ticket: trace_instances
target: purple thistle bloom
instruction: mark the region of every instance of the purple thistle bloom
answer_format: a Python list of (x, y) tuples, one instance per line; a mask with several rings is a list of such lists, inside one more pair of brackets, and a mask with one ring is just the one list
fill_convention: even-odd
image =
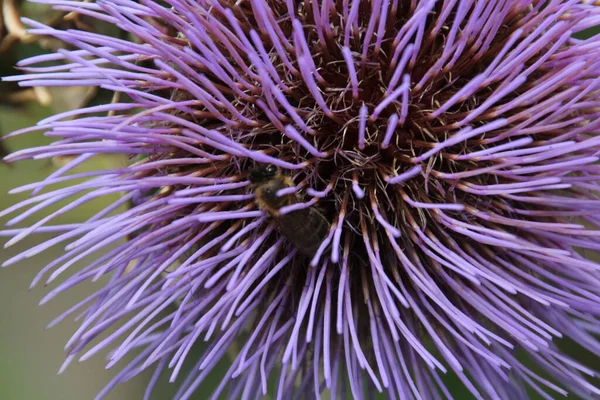
[[(9, 246), (34, 233), (56, 233), (55, 237), (5, 262), (8, 266), (60, 244), (65, 254), (45, 266), (33, 283), (71, 273), (42, 300), (42, 304), (83, 281), (110, 275), (107, 285), (51, 322), (80, 313), (81, 325), (67, 344), (67, 364), (111, 347), (109, 368), (129, 354), (136, 354), (99, 396), (149, 367), (156, 370), (145, 397), (149, 397), (160, 373), (180, 382), (177, 399), (188, 399), (236, 341), (240, 348), (212, 399), (229, 390), (229, 398), (261, 398), (270, 379), (277, 381), (276, 398), (319, 397), (322, 393), (358, 399), (378, 390), (393, 399), (450, 399), (442, 376), (453, 373), (477, 399), (526, 399), (531, 389), (546, 399), (569, 392), (587, 398), (600, 395), (592, 380), (595, 372), (565, 354), (556, 344), (568, 336), (594, 355), (600, 355), (600, 265), (584, 254), (600, 250), (600, 163), (600, 35), (582, 41), (572, 35), (600, 23), (600, 9), (593, 1), (461, 0), (282, 1), (262, 0), (117, 0), (92, 2), (42, 0), (60, 9), (111, 22), (138, 39), (134, 42), (77, 30), (61, 31), (27, 19), (33, 34), (57, 37), (76, 48), (23, 60), (18, 67), (27, 74), (9, 78), (25, 86), (95, 86), (121, 93), (122, 101), (62, 113), (12, 135), (38, 131), (59, 139), (51, 145), (23, 150), (6, 157), (7, 162), (70, 155), (75, 159), (40, 182), (19, 187), (12, 192), (32, 191), (31, 197), (0, 214), (16, 214), (3, 232)], [(298, 199), (282, 213), (309, 209), (324, 216), (331, 226), (313, 257), (305, 257), (281, 230), (271, 214), (258, 207), (249, 175), (255, 168), (272, 163), (294, 182), (282, 195)], [(121, 199), (82, 223), (59, 225), (51, 221), (93, 199), (120, 192)], [(70, 171), (93, 156), (110, 153), (126, 154), (132, 162), (123, 168), (82, 173)], [(187, 378), (179, 374), (193, 344), (206, 341), (209, 345)], [(12, 226), (66, 199), (71, 201), (26, 227)], [(87, 256), (97, 257), (90, 264), (73, 272), (73, 265)], [(126, 203), (128, 211), (114, 212)]]

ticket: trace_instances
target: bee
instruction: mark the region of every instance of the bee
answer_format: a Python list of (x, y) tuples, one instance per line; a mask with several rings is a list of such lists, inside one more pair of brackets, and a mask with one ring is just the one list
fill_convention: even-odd
[(299, 199), (295, 193), (276, 196), (279, 190), (294, 186), (291, 178), (282, 174), (275, 165), (266, 165), (254, 169), (250, 174), (250, 181), (257, 185), (254, 191), (258, 207), (267, 212), (276, 223), (277, 230), (289, 240), (298, 250), (302, 254), (309, 257), (313, 257), (319, 247), (330, 231), (330, 224), (324, 215), (315, 207), (309, 207), (292, 211), (286, 214), (281, 214), (279, 210), (283, 207), (297, 203)]

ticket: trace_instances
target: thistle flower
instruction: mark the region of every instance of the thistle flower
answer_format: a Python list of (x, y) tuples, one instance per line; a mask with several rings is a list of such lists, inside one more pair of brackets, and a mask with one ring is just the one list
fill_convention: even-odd
[[(15, 152), (6, 161), (69, 155), (76, 158), (41, 182), (21, 186), (12, 192), (32, 191), (32, 196), (1, 214), (18, 213), (7, 223), (12, 226), (60, 202), (69, 202), (26, 227), (5, 229), (9, 246), (34, 233), (51, 232), (56, 236), (5, 262), (8, 266), (60, 244), (65, 254), (45, 265), (33, 283), (71, 273), (43, 299), (42, 304), (81, 282), (110, 275), (107, 285), (56, 319), (80, 312), (82, 324), (67, 344), (67, 364), (111, 347), (109, 368), (131, 353), (137, 357), (118, 372), (99, 398), (117, 384), (152, 366), (156, 372), (147, 390), (148, 397), (162, 372), (181, 383), (176, 398), (188, 399), (236, 341), (239, 348), (212, 399), (229, 389), (229, 398), (260, 397), (274, 379), (277, 398), (318, 397), (322, 393), (359, 399), (377, 390), (392, 398), (425, 399), (451, 398), (442, 376), (453, 373), (477, 399), (525, 399), (533, 390), (548, 399), (569, 392), (587, 398), (600, 394), (591, 377), (595, 373), (561, 351), (559, 338), (569, 338), (599, 356), (600, 265), (587, 256), (600, 248), (599, 214), (600, 38), (576, 39), (572, 35), (600, 23), (600, 8), (591, 1), (479, 1), (429, 0), (315, 1), (119, 0), (87, 2), (44, 0), (57, 8), (113, 23), (136, 38), (136, 42), (77, 30), (58, 30), (27, 19), (32, 34), (54, 36), (74, 47), (20, 62), (19, 68), (28, 73), (11, 79), (25, 86), (90, 85), (118, 92), (126, 100), (61, 113), (17, 134), (38, 130), (58, 139), (54, 144)], [(331, 226), (316, 253), (307, 258), (278, 230), (271, 215), (258, 208), (249, 176), (257, 166), (274, 165), (294, 183), (285, 193), (295, 193), (294, 210), (311, 209), (324, 216)], [(51, 224), (54, 219), (93, 199), (120, 192), (121, 199), (79, 224)], [(122, 168), (73, 174), (72, 169), (98, 154), (123, 153), (132, 161)], [(186, 378), (178, 376), (192, 346), (206, 340), (208, 347)], [(73, 272), (74, 264), (88, 256), (97, 257), (86, 266)]]

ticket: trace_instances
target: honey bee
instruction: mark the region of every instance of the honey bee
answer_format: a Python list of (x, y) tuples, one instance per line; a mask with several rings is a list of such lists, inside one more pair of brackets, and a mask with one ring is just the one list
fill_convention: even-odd
[(330, 224), (323, 214), (315, 207), (309, 207), (292, 211), (286, 214), (281, 214), (279, 210), (283, 207), (297, 203), (299, 199), (295, 193), (276, 196), (279, 190), (294, 186), (291, 178), (282, 174), (275, 165), (266, 165), (254, 169), (250, 175), (250, 181), (256, 185), (255, 192), (256, 202), (259, 208), (265, 211), (274, 219), (278, 231), (288, 239), (298, 250), (302, 254), (309, 257), (313, 257), (319, 247), (330, 231)]

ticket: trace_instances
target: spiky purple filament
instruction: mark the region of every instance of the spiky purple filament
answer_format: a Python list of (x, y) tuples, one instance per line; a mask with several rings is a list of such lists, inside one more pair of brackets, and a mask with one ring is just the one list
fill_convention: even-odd
[[(60, 139), (51, 145), (13, 153), (7, 161), (74, 155), (78, 157), (44, 181), (13, 190), (32, 190), (34, 196), (0, 213), (22, 212), (7, 223), (10, 227), (61, 201), (83, 195), (27, 227), (2, 231), (12, 246), (32, 233), (51, 232), (59, 235), (6, 262), (12, 264), (64, 242), (65, 254), (42, 269), (34, 284), (50, 271), (50, 282), (92, 253), (98, 258), (60, 284), (41, 301), (45, 302), (78, 283), (110, 274), (109, 284), (59, 317), (56, 322), (79, 311), (83, 322), (68, 344), (68, 364), (83, 351), (83, 360), (114, 343), (109, 367), (137, 348), (143, 351), (113, 379), (106, 390), (156, 363), (157, 367), (147, 397), (162, 370), (172, 367), (171, 380), (176, 380), (192, 346), (203, 338), (210, 346), (181, 387), (177, 398), (188, 398), (237, 338), (243, 345), (213, 398), (230, 385), (232, 398), (266, 393), (268, 377), (279, 375), (277, 396), (318, 394), (327, 387), (335, 399), (348, 382), (354, 399), (368, 390), (386, 391), (391, 398), (450, 398), (438, 372), (453, 371), (476, 398), (504, 399), (525, 398), (527, 385), (549, 399), (543, 387), (564, 394), (565, 390), (529, 369), (511, 351), (521, 350), (570, 391), (588, 397), (600, 391), (582, 377), (594, 372), (560, 353), (551, 340), (567, 335), (598, 356), (599, 265), (576, 251), (582, 249), (599, 250), (598, 139), (600, 92), (598, 36), (582, 41), (570, 36), (599, 22), (600, 9), (585, 1), (548, 1), (266, 1), (168, 0), (169, 8), (149, 0), (80, 2), (44, 0), (58, 8), (103, 19), (138, 37), (142, 45), (89, 32), (56, 30), (31, 20), (32, 33), (57, 37), (79, 48), (27, 59), (18, 66), (28, 74), (12, 78), (25, 86), (93, 85), (127, 94), (133, 101), (86, 108), (57, 115), (12, 135), (38, 130)], [(256, 206), (247, 173), (258, 164), (275, 164), (294, 178), (300, 201), (280, 212), (317, 206), (331, 222), (329, 234), (313, 258), (300, 257)], [(53, 219), (95, 198), (113, 193), (125, 193), (122, 199), (81, 224), (48, 225)], [(102, 152), (144, 156), (121, 169), (66, 175), (76, 166)], [(127, 316), (117, 331), (87, 350), (93, 339)], [(81, 178), (90, 180), (40, 194), (47, 186)], [(57, 66), (37, 66), (48, 61), (66, 61)], [(125, 202), (133, 208), (113, 214)], [(158, 314), (175, 305), (164, 318)]]

